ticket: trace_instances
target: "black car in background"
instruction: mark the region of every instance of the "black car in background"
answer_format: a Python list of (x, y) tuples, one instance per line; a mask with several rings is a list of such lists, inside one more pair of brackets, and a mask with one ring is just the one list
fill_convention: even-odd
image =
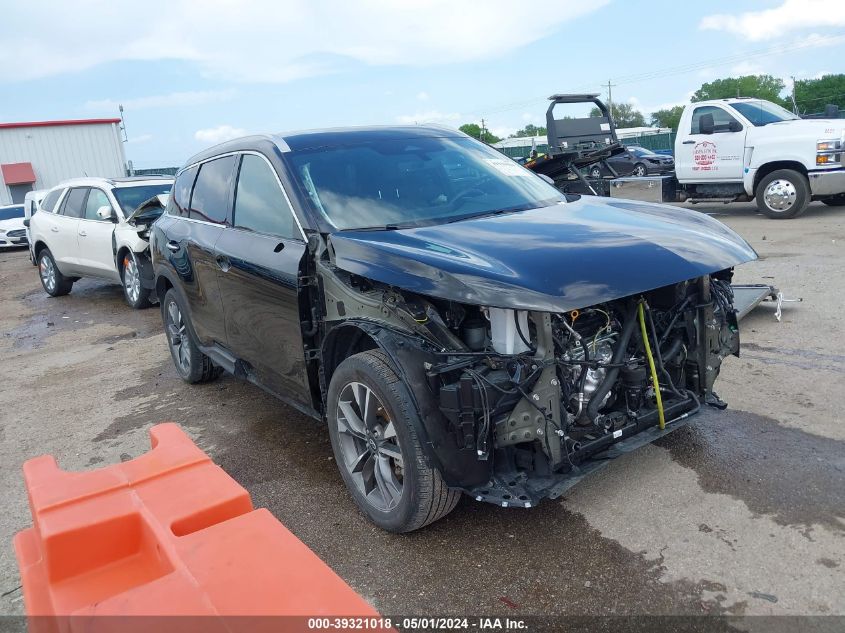
[(723, 358), (738, 351), (739, 340), (729, 283), (733, 266), (757, 257), (747, 243), (720, 222), (700, 213), (637, 202), (564, 195), (535, 174), (462, 133), (430, 126), (316, 131), (233, 140), (196, 155), (179, 171), (165, 213), (154, 223), (150, 243), (167, 342), (178, 373), (190, 384), (215, 379), (221, 368), (258, 385), (303, 412), (327, 422), (336, 464), (355, 502), (374, 523), (396, 533), (417, 529), (451, 512), (462, 493), (501, 506), (529, 507), (562, 492), (608, 460), (592, 458), (612, 448), (617, 456), (681, 426), (703, 403), (722, 405), (712, 388)]
[[(627, 146), (625, 151), (606, 160), (616, 172), (619, 177), (630, 176), (663, 175), (674, 171), (674, 162), (673, 157), (657, 153), (639, 146)], [(595, 178), (611, 176), (611, 172), (602, 165), (597, 164), (590, 167), (589, 175)]]

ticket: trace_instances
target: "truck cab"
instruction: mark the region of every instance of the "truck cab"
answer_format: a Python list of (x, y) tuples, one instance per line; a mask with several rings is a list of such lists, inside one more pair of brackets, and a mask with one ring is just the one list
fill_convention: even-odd
[(783, 219), (797, 217), (812, 200), (820, 200), (832, 206), (845, 205), (845, 168), (842, 163), (845, 152), (845, 121), (838, 119), (803, 119), (776, 104), (760, 99), (736, 98), (697, 102), (686, 106), (680, 121), (675, 146), (676, 176), (684, 198), (695, 200), (745, 201), (755, 199), (761, 212), (772, 218)]

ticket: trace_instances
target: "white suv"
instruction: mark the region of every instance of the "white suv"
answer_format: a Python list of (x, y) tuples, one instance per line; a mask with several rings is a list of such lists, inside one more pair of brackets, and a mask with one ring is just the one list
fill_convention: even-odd
[(66, 181), (54, 188), (46, 195), (39, 211), (30, 220), (32, 250), (45, 291), (53, 297), (68, 294), (74, 282), (81, 277), (94, 277), (121, 283), (127, 303), (135, 309), (149, 306), (153, 279), (149, 258), (148, 237), (150, 225), (162, 212), (173, 182), (171, 177), (136, 177), (132, 178), (85, 178)]

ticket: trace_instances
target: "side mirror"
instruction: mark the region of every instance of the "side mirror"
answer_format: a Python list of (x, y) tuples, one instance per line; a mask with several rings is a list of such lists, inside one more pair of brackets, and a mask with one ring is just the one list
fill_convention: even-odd
[(738, 121), (734, 120), (732, 120), (729, 125), (729, 128), (730, 132), (738, 132), (742, 131), (743, 127)]
[(707, 113), (702, 115), (699, 120), (699, 134), (713, 134), (715, 128), (714, 119), (712, 114)]
[(116, 215), (114, 211), (111, 206), (105, 205), (98, 208), (96, 214), (99, 219), (104, 220), (116, 220)]
[(28, 228), (29, 226), (30, 228), (30, 220), (29, 218), (25, 218), (23, 222), (24, 226)]

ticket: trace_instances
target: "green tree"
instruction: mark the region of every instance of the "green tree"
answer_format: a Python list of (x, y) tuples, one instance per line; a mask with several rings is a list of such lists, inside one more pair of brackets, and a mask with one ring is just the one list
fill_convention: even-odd
[(651, 125), (662, 128), (670, 128), (676, 131), (678, 127), (680, 119), (684, 109), (684, 105), (672, 106), (674, 107), (658, 110), (651, 114)]
[(501, 139), (487, 130), (482, 131), (481, 127), (477, 124), (473, 123), (467, 123), (459, 127), (459, 130), (472, 137), (480, 140), (486, 143), (491, 144), (495, 143), (501, 140)]
[(763, 99), (782, 105), (788, 105), (787, 101), (780, 96), (785, 87), (784, 82), (779, 78), (769, 75), (748, 75), (744, 76), (724, 78), (705, 83), (692, 95), (691, 102), (708, 100), (741, 97), (751, 97)]
[[(624, 103), (614, 104), (612, 108), (613, 119), (617, 128), (622, 128), (641, 127), (646, 126), (645, 118), (641, 112), (635, 109), (631, 104)], [(598, 107), (593, 107), (590, 113), (589, 117), (600, 117), (602, 114)]]
[(832, 74), (813, 79), (799, 80), (795, 82), (795, 97), (799, 112), (803, 114), (811, 114), (823, 112), (827, 104), (836, 104), (841, 110), (845, 110), (845, 74)]
[(543, 126), (536, 126), (532, 124), (527, 124), (524, 128), (519, 130), (510, 136), (510, 138), (516, 138), (538, 136), (543, 136), (547, 134), (547, 129)]

